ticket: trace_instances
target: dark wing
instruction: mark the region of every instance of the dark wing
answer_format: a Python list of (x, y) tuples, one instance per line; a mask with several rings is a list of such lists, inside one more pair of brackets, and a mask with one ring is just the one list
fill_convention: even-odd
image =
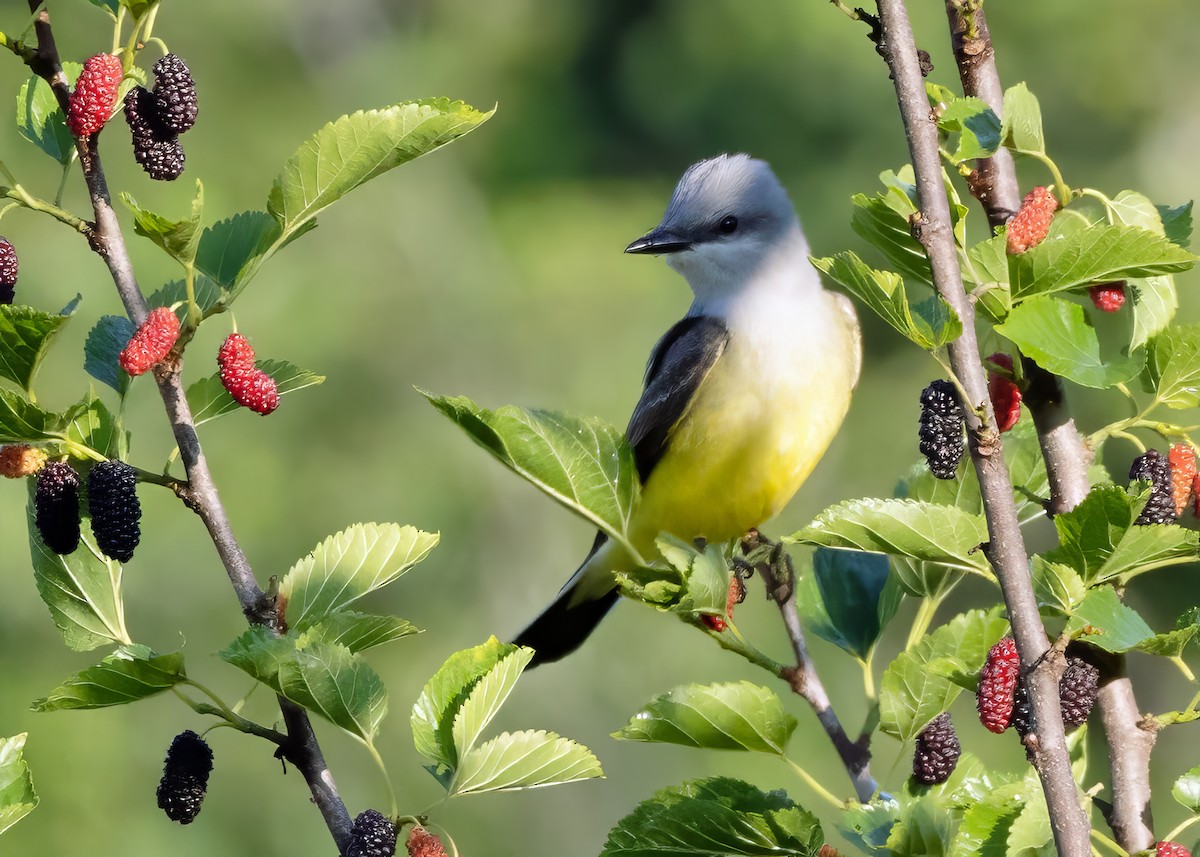
[(686, 317), (673, 326), (657, 344), (649, 360), (642, 394), (629, 423), (625, 436), (633, 449), (640, 480), (644, 483), (665, 452), (669, 433), (682, 416), (702, 381), (726, 347), (730, 334), (722, 320), (707, 316)]

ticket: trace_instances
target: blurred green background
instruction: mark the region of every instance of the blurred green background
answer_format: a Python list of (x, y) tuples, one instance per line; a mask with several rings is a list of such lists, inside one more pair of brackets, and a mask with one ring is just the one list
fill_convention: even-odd
[[(857, 25), (820, 0), (615, 0), (572, 4), (543, 0), (382, 0), (167, 3), (154, 32), (189, 62), (201, 90), (200, 123), (186, 136), (187, 174), (174, 185), (152, 184), (130, 158), (128, 131), (118, 122), (101, 139), (111, 186), (168, 215), (184, 215), (195, 178), (204, 179), (209, 221), (261, 206), (278, 165), (316, 128), (347, 111), (440, 94), (499, 111), (470, 137), (368, 185), (320, 217), (320, 228), (269, 263), (235, 307), (237, 322), (264, 358), (285, 358), (329, 376), (326, 385), (291, 396), (268, 421), (243, 412), (202, 428), (202, 439), (237, 532), (261, 580), (284, 571), (325, 536), (359, 520), (392, 520), (442, 532), (443, 543), (427, 561), (366, 606), (407, 617), (427, 633), (370, 653), (392, 700), (381, 744), (406, 813), (432, 809), (466, 855), (597, 855), (609, 827), (657, 788), (720, 772), (785, 790), (829, 819), (825, 806), (781, 763), (749, 757), (616, 742), (607, 736), (654, 694), (686, 681), (766, 680), (676, 621), (621, 604), (582, 651), (523, 679), (496, 727), (551, 729), (589, 745), (602, 760), (608, 779), (521, 794), (469, 797), (439, 806), (440, 787), (420, 767), (408, 733), (408, 710), (425, 680), (452, 651), (519, 631), (566, 579), (591, 542), (589, 529), (492, 462), (422, 400), (412, 386), (471, 396), (489, 407), (511, 402), (598, 415), (622, 426), (638, 395), (643, 362), (657, 336), (687, 308), (687, 286), (659, 261), (622, 256), (621, 248), (657, 222), (677, 175), (696, 158), (744, 150), (771, 161), (791, 192), (818, 255), (861, 244), (848, 228), (852, 192), (875, 192), (875, 175), (907, 160), (887, 71)], [(179, 830), (153, 806), (163, 752), (176, 731), (208, 725), (169, 696), (102, 712), (32, 715), (27, 704), (101, 655), (67, 651), (37, 595), (29, 569), (21, 484), (0, 484), (0, 735), (30, 731), (27, 753), (43, 805), (0, 840), (0, 854), (330, 855), (334, 849), (297, 773), (283, 776), (266, 743), (223, 729), (211, 734), (217, 763), (204, 811), (193, 826)], [(1192, 0), (996, 3), (990, 19), (1005, 83), (1027, 80), (1042, 102), (1049, 144), (1068, 181), (1113, 193), (1130, 186), (1172, 205), (1199, 195), (1200, 77), (1195, 56), (1200, 20)], [(200, 522), (165, 491), (144, 488), (144, 541), (126, 572), (128, 626), (137, 639), (165, 652), (183, 645), (192, 675), (236, 700), (250, 682), (212, 656), (245, 626)], [(811, 480), (771, 531), (786, 534), (838, 499), (887, 494), (915, 456), (916, 396), (938, 367), (872, 318), (865, 318), (866, 368), (846, 427)], [(53, 311), (81, 292), (85, 301), (40, 375), (39, 400), (57, 410), (82, 395), (81, 346), (92, 320), (120, 308), (103, 267), (78, 238), (44, 218), (13, 210), (0, 226), (22, 254), (18, 300)], [(0, 157), (34, 193), (53, 197), (57, 168), (12, 129), (13, 100), (26, 71), (8, 54), (0, 64), (9, 120), (0, 123)], [(330, 764), (352, 813), (386, 801), (370, 759), (353, 741), (318, 723)], [(108, 18), (83, 0), (50, 3), (62, 57), (79, 61), (109, 46)], [(158, 469), (173, 445), (152, 383), (138, 381), (129, 402), (136, 465)], [(1194, 567), (1139, 580), (1130, 597), (1160, 629), (1198, 599)], [(800, 722), (791, 752), (836, 793), (850, 793), (832, 750), (804, 705), (787, 700)], [(1195, 763), (1195, 726), (1164, 732), (1155, 755), (1160, 830), (1179, 819), (1163, 785)], [(1144, 710), (1183, 707), (1194, 691), (1163, 665), (1135, 655), (1130, 663)], [(864, 712), (857, 669), (818, 640), (813, 647), (847, 728), (856, 731)], [(965, 746), (1000, 768), (1024, 769), (1017, 740), (983, 733), (965, 696), (953, 707)], [(912, 3), (920, 43), (934, 55), (934, 79), (957, 88), (941, 2)], [(788, 648), (777, 619), (754, 586), (738, 624), (781, 659)], [(135, 267), (147, 293), (178, 275), (167, 258), (129, 230)], [(189, 348), (188, 378), (205, 375), (230, 319), (214, 318)], [(873, 772), (893, 789), (908, 774), (909, 752), (879, 737)], [(1097, 392), (1074, 399), (1085, 430), (1121, 406), (1116, 397)], [(884, 665), (902, 642), (911, 603), (898, 616), (878, 658)], [(1196, 320), (1195, 273), (1180, 277), (1184, 320)], [(956, 607), (994, 602), (988, 587), (967, 583)], [(26, 5), (10, 3), (0, 17), (0, 29), (20, 32)], [(278, 714), (264, 693), (248, 709), (269, 723)], [(1037, 164), (1023, 163), (1023, 187), (1050, 181)], [(76, 175), (66, 202), (82, 215), (87, 203)], [(1126, 468), (1131, 447), (1110, 449), (1113, 472)]]

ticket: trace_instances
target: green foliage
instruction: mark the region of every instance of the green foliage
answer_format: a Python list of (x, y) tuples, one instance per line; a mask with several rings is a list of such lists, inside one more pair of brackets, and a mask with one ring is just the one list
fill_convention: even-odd
[(781, 755), (797, 724), (795, 718), (785, 712), (778, 696), (770, 689), (743, 682), (714, 685), (683, 685), (655, 698), (633, 716), (625, 727), (612, 734), (614, 738), (655, 743), (668, 743), (701, 748), (743, 750)]
[(868, 661), (883, 631), (896, 612), (903, 597), (903, 589), (898, 576), (891, 573), (887, 557), (878, 554), (819, 548), (814, 552), (812, 574), (803, 576), (798, 584), (797, 600), (801, 617), (807, 630), (836, 645), (844, 651), (863, 661)]
[(1193, 814), (1200, 814), (1200, 766), (1191, 769), (1175, 781), (1171, 793), (1175, 800)]
[[(192, 383), (187, 390), (187, 398), (196, 424), (198, 425), (241, 409), (222, 384), (219, 373)], [(282, 396), (309, 387), (324, 383), (327, 378), (283, 360), (256, 360), (256, 366), (276, 381), (278, 393)]]
[(89, 332), (85, 345), (84, 369), (91, 377), (114, 390), (119, 396), (124, 397), (128, 391), (131, 379), (119, 366), (118, 357), (136, 329), (130, 320), (123, 316), (106, 315), (101, 317)]
[[(65, 118), (56, 96), (48, 83), (36, 75), (30, 77), (21, 87), (17, 95), (16, 114), (17, 128), (23, 137), (33, 143), (49, 156), (64, 165), (70, 164), (76, 157), (75, 141), (66, 125)], [(82, 65), (70, 62), (63, 62), (63, 72), (72, 80), (77, 78)]]
[(35, 809), (39, 802), (39, 797), (34, 789), (31, 774), (23, 755), (27, 733), (22, 733), (13, 737), (0, 739), (0, 835)]
[(58, 314), (40, 312), (29, 307), (8, 305), (0, 306), (0, 376), (16, 383), (28, 393), (32, 388), (34, 378), (43, 358), (56, 335), (76, 311), (80, 299), (78, 297)]
[(77, 709), (93, 709), (126, 704), (155, 695), (186, 681), (182, 653), (159, 655), (143, 645), (127, 645), (119, 647), (95, 666), (88, 668), (69, 678), (53, 690), (44, 698), (34, 701), (30, 707), (35, 711), (42, 712)]
[(196, 192), (192, 203), (190, 216), (183, 220), (173, 221), (139, 206), (131, 194), (122, 194), (122, 200), (133, 216), (135, 233), (148, 238), (186, 269), (192, 268), (200, 238), (200, 224), (203, 213), (204, 199), (203, 184), (197, 179)]
[(1113, 652), (1123, 652), (1135, 648), (1152, 637), (1153, 632), (1136, 612), (1121, 602), (1115, 590), (1109, 587), (1099, 587), (1090, 590), (1073, 612), (1067, 627), (1068, 632), (1082, 635), (1091, 645)]

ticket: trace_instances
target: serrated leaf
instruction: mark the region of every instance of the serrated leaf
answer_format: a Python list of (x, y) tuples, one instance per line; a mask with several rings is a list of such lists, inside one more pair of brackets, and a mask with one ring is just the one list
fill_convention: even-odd
[(1051, 297), (1039, 297), (1027, 300), (1013, 308), (1003, 323), (996, 327), (996, 331), (1013, 342), (1044, 369), (1086, 387), (1106, 389), (1136, 377), (1145, 364), (1145, 353), (1141, 350), (1125, 356), (1103, 356), (1097, 333), (1083, 307), (1069, 301)]
[(1065, 631), (1073, 635), (1082, 632), (1082, 638), (1092, 645), (1110, 652), (1126, 652), (1154, 636), (1153, 632), (1137, 612), (1123, 603), (1113, 588), (1106, 586), (1090, 589), (1069, 620)]
[(466, 753), (449, 792), (451, 796), (497, 791), (505, 791), (562, 784), (604, 776), (598, 760), (586, 747), (550, 732), (529, 730), (515, 733), (506, 732)]
[[(534, 653), (532, 649), (518, 647), (516, 651), (502, 658), (474, 683), (465, 700), (456, 713), (452, 724), (452, 735), (460, 767), (484, 730), (507, 700), (520, 676), (531, 660)], [(455, 782), (459, 780), (461, 772), (455, 774)]]
[(1001, 135), (1005, 145), (1018, 150), (1027, 152), (1044, 153), (1045, 147), (1040, 106), (1037, 98), (1032, 93), (1023, 81), (1011, 87), (1004, 92), (1002, 106), (1002, 114), (1003, 118)]
[(866, 659), (899, 605), (903, 595), (899, 579), (891, 574), (888, 559), (879, 554), (840, 550), (819, 547), (814, 553), (812, 574), (801, 580), (798, 590), (798, 607), (806, 628), (861, 660)]
[(906, 213), (897, 210), (897, 192), (889, 190), (885, 195), (872, 197), (862, 194), (852, 196), (853, 210), (851, 224), (853, 230), (883, 254), (889, 265), (897, 270), (907, 281), (923, 283), (932, 287), (932, 275), (930, 265), (923, 247), (912, 236)]
[(938, 129), (959, 135), (958, 144), (950, 159), (957, 162), (973, 159), (990, 157), (1001, 144), (1002, 122), (989, 106), (977, 97), (955, 97), (937, 116)]
[(1164, 233), (1168, 240), (1186, 249), (1189, 245), (1193, 226), (1192, 219), (1193, 201), (1188, 201), (1187, 203), (1173, 207), (1161, 205), (1156, 206), (1163, 224)]
[(38, 712), (64, 710), (101, 708), (131, 703), (160, 693), (186, 680), (182, 652), (160, 655), (143, 645), (126, 645), (119, 648), (96, 665), (83, 670), (65, 681), (43, 698), (32, 703), (31, 709)]
[(1174, 317), (1178, 306), (1178, 299), (1173, 276), (1164, 275), (1132, 281), (1129, 285), (1133, 297), (1132, 304), (1134, 322), (1130, 348), (1137, 349), (1143, 346), (1165, 329)]
[(502, 659), (518, 651), (518, 647), (501, 643), (493, 637), (482, 645), (457, 652), (450, 656), (426, 684), (411, 713), (410, 722), (415, 746), (419, 754), (431, 762), (427, 769), (445, 785), (459, 763), (453, 735), (453, 727), (456, 716), (475, 684)]
[(936, 716), (946, 710), (962, 689), (948, 677), (928, 668), (933, 661), (950, 658), (961, 666), (963, 672), (978, 672), (985, 660), (989, 648), (1006, 632), (1007, 624), (997, 609), (987, 613), (977, 609), (960, 615), (925, 637), (913, 648), (897, 656), (883, 673), (880, 689), (880, 729), (904, 742), (913, 739)]
[(1181, 656), (1186, 648), (1200, 633), (1200, 607), (1193, 607), (1179, 617), (1173, 630), (1153, 636), (1137, 644), (1135, 648), (1148, 654), (1176, 658)]
[[(64, 166), (76, 157), (75, 140), (66, 125), (65, 117), (55, 94), (47, 82), (41, 77), (33, 75), (21, 86), (17, 96), (16, 119), (18, 129), (22, 136)], [(62, 62), (63, 71), (70, 80), (75, 80), (82, 69), (80, 63)]]
[(720, 544), (707, 543), (702, 552), (693, 545), (664, 532), (656, 540), (656, 545), (665, 560), (681, 573), (683, 582), (679, 602), (671, 607), (676, 613), (719, 615), (724, 614), (727, 607), (729, 584), (729, 569)]
[(1025, 782), (1029, 795), (1021, 811), (1010, 828), (1007, 843), (1008, 854), (1021, 855), (1044, 855), (1052, 857), (1058, 853), (1053, 844), (1053, 832), (1046, 800), (1039, 783), (1034, 778), (1026, 777)]
[(27, 733), (21, 733), (12, 737), (0, 739), (0, 834), (2, 834), (36, 808), (39, 802), (39, 798), (34, 788), (30, 771), (23, 755)]
[(626, 530), (638, 497), (640, 485), (632, 453), (620, 430), (598, 419), (582, 418), (560, 413), (507, 406), (491, 411), (481, 408), (466, 397), (441, 397), (421, 391), (435, 408), (448, 417), (497, 460), (567, 508), (589, 521), (620, 543), (627, 545)]
[(203, 214), (204, 196), (202, 183), (197, 180), (190, 216), (184, 220), (173, 221), (161, 215), (143, 208), (138, 204), (132, 195), (126, 192), (121, 194), (121, 199), (133, 215), (135, 233), (148, 238), (184, 267), (189, 268), (194, 262), (200, 237), (200, 220)]
[(959, 813), (941, 801), (926, 796), (903, 803), (899, 818), (892, 830), (887, 843), (888, 853), (894, 857), (941, 857), (958, 823)]
[(302, 648), (296, 648), (290, 656), (280, 661), (278, 678), (282, 693), (286, 698), (319, 715), (369, 744), (373, 743), (387, 708), (387, 696), (382, 680), (367, 663), (344, 646), (314, 641)]
[(985, 795), (982, 800), (968, 804), (946, 852), (949, 857), (972, 857), (983, 854), (987, 857), (1006, 857), (1009, 832), (1024, 806), (1029, 789), (1020, 782), (1001, 786)]
[[(199, 425), (241, 409), (221, 382), (219, 373), (191, 384), (187, 389), (187, 398), (195, 420), (195, 424)], [(327, 378), (283, 360), (258, 360), (256, 366), (276, 381), (278, 393), (282, 396), (312, 386), (322, 384)]]
[(69, 556), (60, 556), (45, 546), (36, 528), (33, 498), (34, 487), (30, 479), (26, 516), (34, 578), (40, 595), (69, 648), (78, 651), (90, 650), (112, 642), (131, 643), (125, 627), (121, 591), (122, 568), (120, 563), (106, 558), (95, 545), (87, 517), (82, 521), (80, 546)]
[(1032, 571), (1035, 594), (1041, 607), (1049, 607), (1061, 614), (1069, 616), (1086, 596), (1087, 590), (1081, 577), (1074, 569), (1061, 563), (1051, 562), (1041, 556), (1035, 555), (1032, 559)]
[(66, 435), (70, 441), (90, 448), (109, 458), (124, 458), (123, 450), (128, 447), (128, 432), (122, 433), (114, 416), (90, 388), (88, 393), (75, 409), (71, 411), (71, 419), (67, 426)]
[(1152, 340), (1144, 378), (1147, 389), (1155, 394), (1157, 401), (1176, 409), (1200, 406), (1200, 324), (1169, 327)]
[(236, 295), (245, 275), (256, 268), (258, 262), (280, 237), (281, 228), (277, 220), (265, 211), (245, 211), (207, 227), (200, 236), (195, 262), (197, 270), (207, 275), (213, 281)]
[(26, 399), (17, 392), (0, 388), (0, 443), (34, 443), (46, 440), (61, 439), (63, 430), (70, 417), (70, 412), (63, 414), (55, 414), (43, 410)]
[(868, 267), (854, 252), (843, 252), (831, 257), (810, 259), (814, 266), (838, 283), (874, 311), (893, 328), (918, 345), (930, 350), (955, 339), (961, 332), (961, 322), (953, 311), (940, 297), (934, 296), (933, 302), (910, 303), (903, 280), (898, 274), (888, 271), (878, 271)]
[(742, 750), (781, 755), (797, 725), (795, 718), (785, 712), (781, 700), (772, 690), (743, 681), (734, 683), (703, 685), (683, 685), (656, 697), (630, 719), (625, 727), (611, 735), (615, 738), (655, 743), (667, 743), (700, 748)]
[(279, 677), (282, 662), (291, 657), (296, 647), (296, 638), (292, 636), (279, 636), (263, 626), (252, 626), (217, 654), (221, 659), (235, 666), (269, 687), (277, 693), (282, 693)]
[(77, 306), (76, 300), (63, 313), (57, 314), (41, 312), (27, 306), (0, 305), (0, 377), (7, 378), (29, 392), (39, 366), (55, 336), (67, 322)]
[(310, 626), (301, 635), (301, 646), (311, 639), (341, 645), (353, 652), (358, 652), (422, 632), (406, 620), (395, 617), (371, 615), (349, 611), (337, 611)]
[(1173, 798), (1193, 814), (1200, 814), (1200, 766), (1193, 768), (1177, 779), (1173, 785), (1171, 793)]
[(1094, 224), (1084, 229), (1053, 233), (1043, 242), (1024, 253), (1009, 256), (1010, 286), (1014, 300), (1080, 287), (1099, 281), (1177, 273), (1188, 269), (1197, 261), (1197, 257), (1162, 236), (1138, 227), (1119, 225)]
[(866, 804), (851, 803), (844, 811), (838, 825), (840, 832), (851, 842), (868, 854), (886, 850), (886, 846), (900, 813), (900, 803), (892, 797), (887, 799), (876, 799)]
[(981, 515), (973, 515), (955, 507), (906, 500), (869, 498), (844, 502), (826, 509), (809, 526), (785, 539), (793, 542), (890, 554), (949, 566), (992, 578), (990, 566), (979, 547), (988, 540), (986, 524)]
[(286, 616), (290, 627), (301, 631), (327, 616), (345, 608), (363, 596), (392, 582), (425, 558), (438, 543), (439, 535), (427, 533), (410, 526), (392, 524), (359, 523), (327, 538), (290, 569), (280, 586), (280, 595), (286, 602)]
[(130, 320), (124, 316), (106, 315), (100, 317), (89, 333), (84, 348), (84, 369), (94, 379), (110, 387), (122, 397), (126, 395), (131, 379), (120, 367), (118, 359), (120, 353), (133, 335), (136, 329)]
[(662, 790), (643, 802), (610, 831), (601, 857), (731, 857), (735, 855), (777, 855), (781, 857), (815, 857), (825, 838), (815, 816), (790, 800), (783, 791), (762, 792), (748, 783), (723, 777), (688, 782)]
[(424, 154), (431, 152), (467, 133), (489, 118), (493, 112), (483, 113), (463, 103), (442, 98), (397, 104), (383, 109), (357, 112), (329, 123), (303, 144), (288, 160), (274, 182), (268, 198), (268, 211), (279, 223), (283, 237), (298, 229), (339, 198), (377, 175)]
[[(204, 314), (210, 313), (216, 307), (227, 304), (227, 296), (220, 285), (204, 273), (197, 272), (193, 281), (193, 292), (197, 305)], [(151, 308), (162, 306), (170, 306), (187, 301), (186, 281), (181, 279), (169, 282), (158, 289), (146, 300)]]

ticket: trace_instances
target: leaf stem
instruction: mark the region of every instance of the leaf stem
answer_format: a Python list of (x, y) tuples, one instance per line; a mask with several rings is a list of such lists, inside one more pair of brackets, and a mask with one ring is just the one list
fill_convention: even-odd
[(1163, 841), (1176, 841), (1180, 834), (1189, 827), (1200, 821), (1200, 815), (1192, 815), (1180, 823), (1163, 837)]
[[(1128, 852), (1114, 841), (1100, 831), (1093, 828), (1091, 831), (1091, 838), (1095, 841), (1104, 845), (1115, 854), (1119, 855), (1122, 857), (1127, 857)], [(1094, 852), (1099, 853), (1096, 849), (1092, 848)]]
[(32, 196), (19, 184), (14, 183), (10, 186), (1, 188), (4, 197), (11, 199), (26, 208), (44, 213), (84, 235), (90, 235), (92, 231), (91, 225), (67, 211), (53, 204)]
[(394, 788), (390, 776), (381, 756), (372, 742), (364, 741), (363, 742), (383, 777), (387, 791), (390, 803), (390, 817), (395, 818), (399, 815), (397, 802)]
[(806, 771), (803, 767), (786, 755), (781, 755), (780, 758), (818, 795), (839, 810), (845, 808), (845, 803), (838, 798), (821, 785), (819, 781)]

